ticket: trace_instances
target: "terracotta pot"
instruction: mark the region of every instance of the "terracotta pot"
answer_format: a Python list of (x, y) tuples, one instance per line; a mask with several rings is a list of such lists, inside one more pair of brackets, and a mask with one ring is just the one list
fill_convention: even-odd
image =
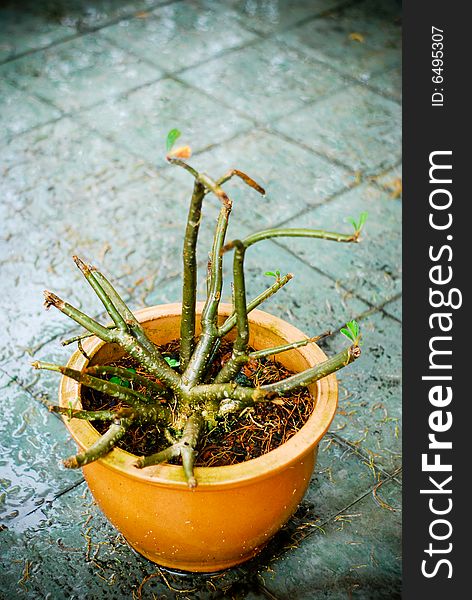
[[(104, 513), (134, 549), (149, 559), (163, 566), (190, 571), (211, 572), (239, 564), (254, 556), (292, 515), (307, 489), (315, 463), (318, 445), (333, 419), (337, 406), (337, 385), (335, 375), (330, 375), (311, 386), (310, 391), (316, 398), (315, 408), (307, 423), (288, 442), (263, 456), (236, 465), (195, 469), (198, 487), (192, 491), (187, 487), (181, 467), (164, 464), (139, 470), (133, 466), (136, 457), (120, 449), (115, 449), (104, 458), (84, 467), (83, 472), (93, 496)], [(262, 311), (254, 310), (250, 315), (250, 343), (257, 350), (303, 339), (304, 335), (293, 326)], [(169, 304), (139, 310), (135, 315), (144, 325), (149, 336), (159, 345), (179, 337), (180, 304)], [(324, 353), (313, 343), (303, 348), (280, 354), (278, 360), (291, 371), (298, 372), (326, 359)], [(90, 364), (104, 364), (123, 355), (118, 347), (90, 337), (83, 347), (91, 358)], [(98, 433), (88, 422), (79, 420), (64, 421), (81, 450), (98, 440)], [(74, 380), (63, 377), (60, 386), (60, 405), (80, 407), (80, 387)], [(67, 366), (81, 370), (89, 363), (80, 352), (75, 352)], [(220, 316), (227, 316), (232, 310), (230, 305), (220, 305)]]

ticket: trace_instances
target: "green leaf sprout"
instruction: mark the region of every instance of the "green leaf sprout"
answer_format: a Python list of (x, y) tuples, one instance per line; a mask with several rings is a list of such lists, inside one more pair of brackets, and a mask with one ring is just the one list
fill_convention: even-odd
[(358, 323), (354, 320), (353, 320), (346, 323), (346, 327), (340, 329), (340, 332), (354, 344), (358, 345), (361, 336), (359, 327)]
[(166, 143), (166, 148), (168, 154), (172, 148), (177, 140), (181, 135), (181, 132), (177, 129), (173, 129), (168, 132)]
[(360, 233), (367, 219), (368, 215), (367, 211), (363, 211), (360, 215), (358, 221), (357, 221), (351, 217), (348, 217), (348, 222), (350, 222), (353, 226), (356, 234)]

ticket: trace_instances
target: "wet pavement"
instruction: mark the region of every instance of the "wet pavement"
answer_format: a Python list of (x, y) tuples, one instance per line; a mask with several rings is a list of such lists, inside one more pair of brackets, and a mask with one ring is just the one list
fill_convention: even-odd
[[(1, 591), (7, 598), (152, 598), (391, 599), (400, 595), (401, 457), (401, 189), (400, 22), (398, 1), (291, 0), (202, 1), (31, 0), (20, 3), (3, 2), (0, 8), (0, 162), (4, 188), (0, 205), (0, 256), (2, 291), (0, 298), (0, 379), (2, 414), (0, 445)], [(275, 225), (351, 229), (347, 219), (369, 211), (363, 243), (355, 247), (303, 240), (266, 241), (248, 252), (248, 293), (253, 296), (266, 286), (264, 271), (294, 272), (294, 280), (264, 307), (312, 335), (358, 318), (364, 335), (362, 358), (340, 374), (340, 405), (331, 430), (321, 444), (318, 463), (307, 494), (296, 515), (260, 556), (244, 566), (211, 576), (185, 576), (160, 569), (132, 551), (94, 505), (80, 474), (63, 469), (60, 460), (74, 450), (61, 421), (48, 413), (43, 402), (56, 398), (58, 381), (53, 373), (31, 371), (31, 360), (66, 361), (69, 351), (60, 346), (60, 339), (78, 331), (65, 317), (42, 309), (42, 290), (48, 288), (95, 316), (101, 309), (70, 259), (78, 253), (110, 274), (133, 307), (179, 300), (180, 244), (191, 180), (164, 162), (165, 136), (175, 126), (194, 150), (193, 164), (217, 177), (231, 167), (246, 171), (266, 187), (266, 199), (231, 182), (227, 187), (235, 202), (228, 239)], [(199, 255), (204, 262), (218, 206), (208, 201)], [(323, 345), (328, 353), (336, 352), (343, 342), (337, 335)], [(231, 299), (228, 284), (223, 299)]]

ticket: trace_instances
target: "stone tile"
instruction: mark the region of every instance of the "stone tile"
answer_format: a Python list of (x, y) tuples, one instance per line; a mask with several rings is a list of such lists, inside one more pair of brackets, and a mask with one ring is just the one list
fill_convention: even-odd
[(39, 226), (19, 217), (12, 224), (12, 229), (4, 235), (0, 241), (1, 246), (3, 291), (0, 300), (0, 331), (1, 345), (0, 356), (2, 361), (22, 362), (28, 362), (27, 357), (34, 352), (34, 348), (71, 325), (69, 320), (60, 314), (45, 314), (43, 303), (43, 290), (50, 289), (79, 308), (86, 300), (89, 292), (81, 281), (82, 277), (71, 260), (72, 249), (68, 243), (61, 239), (52, 237)]
[(401, 37), (401, 28), (399, 22), (401, 7), (394, 1), (378, 3), (373, 0), (366, 0), (365, 2), (355, 3), (330, 13), (324, 17), (312, 20), (301, 26), (290, 30), (280, 35), (279, 39), (309, 52), (315, 58), (343, 72), (364, 82), (369, 81), (372, 76), (390, 66), (398, 66), (400, 59)]
[(0, 9), (0, 21), (2, 25), (0, 32), (0, 62), (13, 58), (22, 53), (45, 47), (64, 38), (68, 37), (74, 33), (68, 25), (53, 15), (49, 15), (45, 9), (43, 3), (39, 3), (35, 0), (26, 1), (19, 4), (13, 0), (2, 2)]
[(147, 13), (144, 19), (139, 14), (133, 19), (122, 21), (101, 31), (102, 35), (125, 50), (130, 50), (137, 55), (155, 64), (165, 71), (170, 72), (189, 67), (217, 55), (223, 51), (243, 44), (257, 37), (239, 25), (233, 10), (218, 10), (214, 3), (208, 8), (197, 2), (176, 2)]
[(362, 211), (368, 211), (368, 216), (361, 238), (361, 244), (339, 244), (332, 242), (315, 241), (325, 246), (319, 248), (319, 253), (310, 249), (316, 247), (302, 238), (281, 239), (280, 243), (285, 246), (315, 267), (320, 269), (370, 303), (377, 305), (398, 294), (401, 289), (401, 203), (393, 201), (383, 192), (372, 186), (363, 184), (337, 197), (333, 200), (285, 223), (284, 228), (302, 227), (332, 231), (348, 232), (352, 231), (352, 225), (346, 221), (350, 217), (357, 220)]
[[(263, 275), (268, 271), (280, 270), (281, 274), (293, 273), (294, 277), (287, 285), (263, 304), (260, 308), (288, 321), (308, 335), (316, 335), (328, 329), (336, 329), (366, 309), (366, 304), (343, 290), (331, 279), (315, 271), (283, 248), (271, 241), (264, 241), (251, 247), (247, 252), (245, 264), (246, 268), (246, 285), (248, 298), (254, 297), (273, 283), (273, 278)], [(226, 283), (223, 292), (223, 301), (231, 302), (231, 289), (229, 284), (232, 279), (232, 255), (225, 262)], [(317, 241), (305, 240), (306, 246), (314, 248)]]
[(383, 309), (386, 313), (395, 317), (401, 321), (402, 319), (402, 299), (400, 296), (400, 298), (389, 303), (384, 306)]
[[(337, 374), (339, 386), (339, 406), (332, 432), (356, 446), (369, 457), (365, 462), (368, 466), (371, 457), (375, 464), (392, 473), (401, 466), (401, 415), (402, 411), (401, 400), (401, 348), (402, 336), (401, 325), (381, 313), (376, 313), (360, 321), (362, 336), (362, 355), (356, 362)], [(338, 333), (334, 338), (330, 338), (324, 345), (328, 355), (332, 355), (346, 346), (347, 340)]]
[[(187, 207), (191, 195), (192, 183), (186, 188), (176, 189), (174, 183), (160, 178), (132, 182), (97, 201), (90, 197), (79, 206), (71, 207), (68, 218), (55, 223), (53, 227), (57, 237), (70, 240), (74, 248), (89, 261), (94, 262), (111, 277), (129, 275), (135, 278), (159, 282), (174, 275), (181, 270), (181, 249), (185, 228)], [(213, 224), (217, 214), (217, 207), (209, 205), (206, 209), (206, 218), (200, 227), (200, 240), (201, 256), (206, 257), (206, 249), (211, 247)]]
[(96, 35), (90, 34), (8, 63), (0, 67), (0, 75), (18, 86), (66, 111), (72, 111), (92, 105), (142, 85), (158, 79), (162, 73), (157, 67), (150, 66)]
[(0, 33), (0, 61), (11, 59), (23, 53), (41, 49), (53, 44), (69, 38), (89, 29), (98, 28), (111, 21), (130, 16), (134, 13), (141, 14), (142, 19), (146, 17), (148, 9), (154, 8), (167, 0), (135, 0), (131, 1), (115, 0), (94, 0), (93, 4), (86, 0), (75, 0), (71, 2), (64, 2), (57, 0), (42, 2), (35, 0), (23, 0), (20, 5), (14, 0), (4, 0), (0, 8), (0, 19), (2, 26)]
[[(237, 0), (228, 0), (224, 4), (238, 10), (240, 19), (244, 25), (261, 33), (266, 34), (276, 31), (285, 29), (305, 19), (309, 19), (333, 8), (340, 4), (340, 0), (291, 0), (287, 2), (284, 0), (273, 0), (269, 2), (265, 0), (256, 0), (242, 3)], [(210, 7), (214, 5), (213, 0), (209, 0), (205, 3)]]
[(1, 137), (8, 138), (51, 120), (56, 119), (60, 116), (60, 112), (36, 98), (32, 97), (12, 86), (5, 81), (0, 81), (0, 91)]
[[(32, 522), (21, 531), (7, 530), (0, 532), (2, 579), (2, 589), (8, 597), (33, 599), (52, 598), (82, 598), (86, 600), (101, 598), (108, 600), (131, 597), (139, 591), (143, 599), (176, 597), (176, 590), (197, 600), (216, 600), (223, 597), (233, 597), (250, 600), (261, 597), (252, 579), (253, 575), (243, 566), (213, 575), (185, 574), (161, 569), (132, 550), (94, 504), (86, 486), (82, 485), (52, 503), (45, 503)], [(22, 577), (27, 560), (29, 568), (29, 576), (25, 582)]]
[(372, 180), (389, 192), (390, 197), (395, 200), (402, 198), (402, 169), (401, 165), (400, 165), (385, 173), (378, 176), (372, 178)]
[(81, 480), (81, 472), (67, 470), (62, 467), (60, 460), (74, 452), (75, 448), (60, 420), (56, 418), (42, 405), (12, 380), (3, 377), (1, 385), (3, 418), (6, 425), (3, 429), (0, 439), (1, 458), (0, 462), (2, 475), (0, 485), (0, 520), (10, 529), (23, 529), (23, 519), (35, 520), (29, 514), (67, 488)]
[[(343, 290), (331, 279), (317, 272), (270, 240), (253, 246), (248, 252), (246, 260), (246, 286), (248, 299), (253, 298), (273, 283), (273, 279), (263, 274), (268, 271), (280, 270), (282, 274), (292, 272), (295, 276), (286, 286), (259, 307), (288, 321), (307, 334), (314, 335), (323, 331), (339, 327), (349, 320), (368, 309), (367, 305)], [(172, 278), (166, 281), (156, 277), (156, 260), (151, 258), (139, 271), (126, 278), (127, 288), (139, 306), (170, 302), (180, 301), (181, 297), (180, 247), (172, 262), (176, 269)], [(202, 235), (200, 256), (201, 260), (199, 271), (198, 300), (204, 300), (206, 296), (206, 253), (203, 248), (210, 248), (209, 239), (211, 232), (211, 228), (208, 233), (208, 243)], [(232, 273), (232, 254), (228, 254), (224, 261), (223, 271), (224, 283), (222, 294), (222, 302), (232, 302), (231, 282), (233, 278)], [(249, 232), (247, 225), (233, 223), (228, 232), (227, 240), (246, 236)]]
[[(87, 598), (98, 597), (110, 598), (120, 594), (127, 597), (147, 575), (158, 573), (154, 565), (133, 552), (92, 502), (86, 487), (82, 485), (52, 502), (48, 499), (33, 513), (8, 523), (8, 530), (1, 532), (4, 589), (21, 595), (27, 591), (29, 599), (39, 597), (46, 591), (53, 593), (65, 584), (69, 594)], [(277, 555), (286, 543), (292, 543), (300, 530), (305, 533), (331, 517), (372, 487), (372, 474), (357, 458), (334, 443), (322, 449), (309, 491), (296, 516), (272, 543), (269, 551), (249, 563), (228, 571), (213, 578), (197, 575), (181, 577), (176, 574), (164, 572), (169, 583), (177, 589), (192, 589), (195, 598), (208, 600), (221, 597), (221, 591), (238, 593), (237, 598), (257, 598), (257, 589), (251, 589), (251, 575), (256, 567)], [(11, 557), (25, 555), (26, 547), (31, 567), (26, 589), (18, 585), (25, 562), (16, 563)], [(161, 577), (155, 577), (143, 587), (143, 597), (151, 597), (152, 593), (163, 594), (165, 583)], [(87, 581), (87, 594), (82, 586)], [(63, 572), (59, 565), (64, 565), (67, 570)], [(76, 559), (70, 560), (71, 552)]]
[(296, 214), (308, 206), (317, 205), (353, 182), (351, 174), (297, 145), (275, 135), (262, 131), (256, 130), (236, 138), (218, 148), (214, 148), (196, 157), (193, 163), (195, 167), (208, 173), (216, 178), (233, 168), (237, 168), (254, 178), (267, 191), (264, 198), (236, 178), (225, 184), (225, 188), (233, 201), (232, 222), (244, 221), (253, 228), (264, 228), (278, 223)]
[(388, 168), (398, 161), (401, 150), (401, 108), (397, 103), (382, 97), (367, 89), (359, 86), (352, 86), (347, 89), (319, 101), (280, 120), (275, 124), (275, 128), (299, 142), (303, 143), (333, 160), (342, 162), (354, 171), (360, 171), (366, 174), (374, 174), (380, 170)]
[(189, 143), (195, 152), (224, 141), (249, 128), (250, 122), (238, 116), (232, 111), (223, 107), (216, 102), (180, 83), (169, 79), (165, 79), (129, 94), (125, 97), (105, 103), (81, 114), (80, 120), (110, 138), (136, 155), (148, 161), (152, 164), (165, 165), (165, 140), (170, 129), (177, 127), (182, 131), (182, 141)]
[(152, 170), (136, 158), (73, 121), (66, 118), (54, 123), (37, 128), (5, 143), (0, 150), (0, 161), (2, 166), (4, 201), (16, 211), (24, 210), (29, 207), (31, 216), (40, 221), (43, 215), (52, 220), (68, 219), (65, 207), (78, 206), (87, 199), (96, 198), (129, 180), (137, 179)]
[(203, 90), (243, 113), (262, 122), (267, 122), (300, 108), (306, 103), (327, 96), (345, 84), (341, 77), (328, 68), (321, 69), (304, 54), (281, 43), (269, 39), (258, 44), (236, 51), (192, 69), (183, 72), (180, 77), (191, 84)]
[[(302, 503), (309, 508), (309, 514), (313, 521), (313, 529), (329, 520), (339, 512), (362, 496), (376, 484), (378, 479), (368, 467), (354, 452), (346, 448), (328, 435), (320, 442), (317, 463), (306, 495)], [(337, 415), (331, 426), (331, 430), (336, 430), (338, 423)]]
[(401, 544), (399, 535), (401, 528), (401, 514), (399, 508), (401, 501), (401, 488), (393, 482), (386, 482), (378, 491), (378, 495), (395, 510), (382, 509), (370, 494), (327, 523), (322, 530), (318, 530), (278, 561), (270, 565), (270, 571), (261, 574), (264, 584), (276, 597), (285, 598), (292, 597), (302, 600), (310, 600), (315, 597), (334, 599), (350, 597), (361, 600), (374, 600), (400, 598), (401, 578)]
[[(9, 592), (10, 597), (40, 599), (49, 596), (54, 598), (77, 597), (86, 599), (126, 597), (131, 595), (131, 590), (136, 590), (144, 577), (153, 572), (151, 564), (133, 553), (118, 533), (105, 519), (93, 502), (84, 484), (50, 505), (46, 503), (29, 527), (20, 533), (10, 530), (1, 532), (3, 545), (2, 564), (5, 593)], [(30, 575), (26, 582), (20, 583), (26, 559), (30, 566)], [(157, 586), (161, 595), (165, 591), (165, 586), (161, 584)], [(26, 558), (18, 562), (13, 559), (18, 556)]]
[(385, 71), (371, 78), (369, 82), (370, 86), (378, 90), (384, 94), (390, 96), (400, 102), (402, 98), (402, 71), (401, 67), (396, 67), (393, 69)]
[(87, 0), (76, 0), (64, 4), (61, 2), (59, 7), (61, 11), (61, 20), (81, 32), (89, 30), (99, 29), (110, 23), (114, 23), (121, 19), (125, 20), (134, 15), (138, 15), (138, 18), (145, 19), (149, 17), (150, 11), (160, 4), (164, 4), (167, 0), (94, 0), (93, 4)]

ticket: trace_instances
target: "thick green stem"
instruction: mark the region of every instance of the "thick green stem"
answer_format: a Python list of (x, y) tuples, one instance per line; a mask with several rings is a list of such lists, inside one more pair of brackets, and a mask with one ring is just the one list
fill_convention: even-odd
[(82, 312), (61, 299), (54, 294), (48, 291), (44, 291), (45, 300), (44, 304), (47, 309), (53, 306), (69, 317), (94, 335), (105, 341), (110, 342), (115, 341), (115, 336), (113, 331), (103, 326)]
[(326, 333), (310, 338), (291, 343), (270, 348), (263, 349), (256, 351), (250, 352), (248, 356), (251, 359), (258, 359), (276, 355), (283, 352), (294, 349), (299, 348), (318, 341), (323, 338), (332, 334), (332, 332), (326, 332)]
[(74, 418), (92, 421), (95, 420), (114, 420), (121, 417), (127, 417), (131, 415), (132, 409), (128, 409), (125, 415), (122, 410), (118, 411), (106, 410), (92, 411), (68, 408), (53, 405), (55, 406), (49, 406), (49, 411), (58, 414), (64, 415), (70, 419)]
[(359, 346), (353, 345), (323, 362), (295, 375), (275, 383), (261, 386), (261, 390), (268, 393), (276, 393), (279, 395), (283, 395), (294, 392), (315, 382), (330, 374), (335, 372), (351, 363), (359, 357), (361, 353)]
[(180, 384), (180, 376), (169, 366), (165, 360), (151, 351), (149, 351), (129, 333), (118, 332), (114, 341), (117, 343), (149, 373), (157, 378), (164, 384), (169, 387), (179, 396), (181, 391)]
[(74, 456), (72, 456), (64, 460), (63, 463), (66, 468), (78, 468), (88, 464), (104, 456), (110, 452), (117, 443), (124, 435), (130, 424), (127, 420), (124, 419), (112, 424), (105, 434), (100, 437), (94, 444), (85, 451)]
[(187, 366), (194, 348), (195, 342), (195, 310), (196, 304), (197, 270), (196, 248), (201, 217), (202, 202), (204, 197), (205, 187), (196, 179), (189, 210), (183, 249), (183, 278), (182, 309), (180, 333), (180, 362), (182, 373)]
[(237, 374), (248, 359), (247, 352), (247, 348), (249, 340), (249, 328), (247, 312), (244, 269), (244, 262), (245, 246), (238, 240), (234, 242), (235, 248), (233, 267), (234, 295), (234, 306), (238, 331), (233, 346), (232, 355), (215, 379), (215, 383), (224, 383), (233, 379)]
[[(247, 312), (249, 313), (274, 294), (285, 285), (293, 278), (293, 275), (290, 273), (279, 279), (271, 286), (248, 303), (247, 304)], [(237, 320), (236, 312), (233, 312), (218, 329), (218, 337), (222, 338), (229, 333), (236, 324)]]
[(196, 488), (197, 482), (194, 475), (194, 465), (197, 453), (196, 454), (196, 449), (200, 435), (205, 423), (201, 414), (196, 412), (190, 416), (186, 423), (183, 435), (180, 441), (181, 447), (181, 453), (183, 468), (189, 488)]
[(136, 463), (137, 468), (142, 468), (171, 460), (173, 458), (181, 457), (185, 476), (189, 487), (194, 488), (197, 484), (194, 474), (194, 466), (196, 455), (196, 449), (199, 437), (203, 428), (205, 421), (200, 413), (194, 412), (187, 420), (184, 427), (182, 436), (178, 441), (162, 451), (149, 456), (142, 456)]
[(124, 301), (112, 285), (102, 273), (92, 266), (93, 275), (108, 295), (115, 306), (125, 320), (130, 329), (132, 334), (144, 349), (151, 354), (154, 361), (160, 366), (163, 371), (167, 371), (168, 374), (172, 374), (172, 370), (168, 365), (154, 343), (148, 338), (142, 326)]
[[(151, 374), (155, 376), (179, 395), (181, 391), (180, 386), (180, 377), (167, 363), (161, 356), (154, 344), (143, 334), (146, 344), (144, 345), (139, 341), (130, 333), (116, 329), (109, 329), (101, 325), (77, 309), (62, 300), (50, 292), (44, 291), (46, 308), (54, 306), (81, 325), (86, 329), (101, 339), (110, 343), (115, 342), (127, 352), (130, 356), (134, 358)], [(136, 331), (140, 331), (142, 327), (138, 324)]]
[(92, 269), (87, 265), (77, 256), (73, 256), (74, 261), (83, 274), (85, 278), (92, 288), (102, 303), (118, 330), (123, 331), (127, 331), (128, 329), (126, 322), (94, 275)]
[(113, 376), (118, 377), (124, 380), (131, 381), (141, 386), (145, 387), (148, 391), (160, 396), (168, 396), (170, 391), (166, 388), (158, 383), (153, 381), (147, 377), (131, 371), (125, 368), (105, 365), (103, 366), (97, 365), (84, 369), (86, 374), (98, 376)]
[(138, 460), (135, 464), (137, 468), (144, 468), (148, 466), (156, 465), (161, 463), (170, 461), (171, 459), (176, 458), (180, 456), (180, 448), (177, 444), (173, 444), (173, 445), (161, 451), (148, 456), (144, 456), (138, 459)]
[(209, 288), (207, 298), (202, 313), (201, 321), (202, 327), (202, 334), (182, 378), (185, 385), (190, 387), (200, 381), (204, 374), (207, 362), (212, 350), (213, 345), (218, 335), (217, 316), (222, 286), (222, 263), (223, 259), (221, 251), (224, 243), (231, 207), (231, 202), (224, 192), (214, 184), (220, 192), (219, 196), (223, 202), (217, 222), (210, 259)]
[[(250, 405), (257, 401), (265, 399), (269, 395), (261, 388), (253, 388), (241, 386), (233, 382), (214, 384), (216, 383), (207, 384), (200, 384), (193, 387), (188, 393), (189, 399), (191, 403), (196, 402), (206, 402), (210, 406), (212, 410), (217, 410), (220, 402), (231, 399), (235, 401), (239, 401)], [(273, 398), (277, 394), (272, 394)]]
[[(39, 361), (31, 363), (35, 369), (41, 369), (59, 372), (85, 386), (113, 397), (132, 406), (134, 408), (144, 405), (149, 405), (155, 401), (129, 388), (124, 387), (115, 383), (95, 377), (83, 372), (67, 367)], [(163, 409), (164, 415), (168, 412)]]
[[(300, 237), (321, 239), (331, 241), (348, 243), (357, 242), (359, 237), (356, 233), (347, 235), (342, 233), (330, 232), (323, 230), (318, 230), (299, 228), (281, 229), (269, 229), (260, 231), (250, 235), (242, 241), (245, 247), (247, 248), (254, 244), (263, 240), (281, 237)], [(234, 247), (233, 242), (229, 242), (223, 249), (224, 252)]]
[(360, 348), (356, 346), (351, 346), (329, 359), (305, 371), (273, 384), (265, 385), (258, 388), (241, 387), (233, 382), (218, 384), (201, 384), (192, 388), (189, 393), (190, 400), (198, 400), (205, 400), (214, 411), (220, 405), (220, 414), (227, 412), (233, 412), (247, 406), (251, 406), (258, 402), (268, 401), (307, 386), (328, 375), (348, 365), (360, 356)]

